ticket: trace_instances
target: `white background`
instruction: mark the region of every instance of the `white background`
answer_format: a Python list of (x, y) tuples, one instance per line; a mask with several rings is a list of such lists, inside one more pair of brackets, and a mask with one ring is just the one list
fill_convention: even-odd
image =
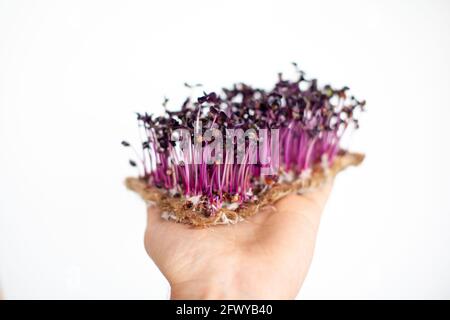
[(240, 80), (268, 88), (274, 83), (278, 71), (291, 71), (290, 62), (297, 61), (307, 74), (338, 86), (349, 85), (355, 95), (368, 100), (368, 112), (364, 115), (360, 131), (353, 135), (352, 149), (365, 152), (368, 158), (360, 168), (349, 170), (339, 177), (324, 216), (314, 261), (299, 298), (450, 298), (450, 163), (448, 147), (450, 104), (450, 1), (141, 1), (34, 1), (0, 0), (0, 284), (6, 298), (167, 298), (168, 284), (142, 248), (146, 208), (138, 197), (124, 188), (123, 179), (135, 172), (127, 165), (128, 151), (120, 146), (121, 139), (138, 140), (134, 111), (159, 112), (164, 95), (170, 96), (173, 108), (188, 94), (182, 82), (205, 83), (207, 90), (217, 90)]

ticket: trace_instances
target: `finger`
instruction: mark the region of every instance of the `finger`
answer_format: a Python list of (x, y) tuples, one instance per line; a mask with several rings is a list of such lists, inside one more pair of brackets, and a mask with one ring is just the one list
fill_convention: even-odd
[(265, 227), (261, 229), (261, 236), (259, 239), (260, 246), (266, 248), (267, 252), (272, 253), (277, 255), (277, 260), (289, 268), (288, 277), (298, 277), (300, 283), (302, 282), (309, 268), (313, 255), (321, 214), (332, 187), (332, 181), (316, 190), (304, 195), (290, 195), (285, 197), (276, 203), (276, 211), (268, 215)]
[(325, 184), (315, 190), (298, 195), (294, 194), (289, 195), (283, 198), (276, 203), (276, 208), (280, 215), (284, 215), (287, 217), (279, 217), (284, 218), (291, 220), (300, 214), (305, 215), (314, 222), (318, 222), (324, 209), (326, 203), (332, 190), (333, 183), (332, 179)]
[(163, 222), (164, 220), (161, 216), (161, 212), (159, 208), (154, 204), (151, 204), (147, 205), (147, 228), (156, 226)]
[(280, 200), (276, 204), (276, 211), (269, 215), (266, 224), (266, 232), (270, 234), (269, 238), (275, 246), (292, 247), (294, 251), (301, 247), (306, 252), (310, 252), (314, 246), (315, 240), (319, 225), (322, 212), (331, 190), (332, 186), (331, 180), (329, 183), (314, 191), (303, 195), (289, 195)]

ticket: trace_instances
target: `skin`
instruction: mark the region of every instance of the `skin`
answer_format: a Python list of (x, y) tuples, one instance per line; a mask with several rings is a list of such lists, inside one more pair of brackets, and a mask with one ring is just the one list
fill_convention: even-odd
[(185, 225), (163, 220), (158, 209), (154, 206), (148, 209), (147, 228), (145, 234), (145, 249), (167, 279), (171, 287), (171, 299), (292, 299), (296, 297), (307, 274), (312, 258), (321, 215), (332, 187), (331, 181), (318, 190), (302, 195), (289, 195), (277, 202), (274, 208), (265, 210), (246, 220), (235, 225), (216, 226), (203, 229), (198, 229)]

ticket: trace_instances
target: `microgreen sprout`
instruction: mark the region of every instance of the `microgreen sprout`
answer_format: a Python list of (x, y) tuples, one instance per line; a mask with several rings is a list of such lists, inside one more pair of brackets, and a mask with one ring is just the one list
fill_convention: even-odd
[[(252, 87), (242, 83), (223, 89), (221, 93), (205, 92), (198, 99), (187, 98), (178, 111), (168, 111), (166, 97), (163, 102), (165, 113), (160, 116), (144, 113), (136, 116), (144, 137), (141, 146), (142, 154), (137, 161), (130, 160), (131, 166), (138, 166), (143, 180), (150, 186), (165, 190), (174, 196), (186, 198), (185, 208), (198, 207), (204, 216), (212, 216), (221, 208), (235, 208), (246, 203), (258, 201), (258, 194), (276, 183), (308, 177), (314, 165), (331, 166), (340, 151), (340, 142), (349, 125), (358, 128), (355, 109), (363, 110), (366, 102), (349, 95), (347, 86), (339, 89), (326, 85), (320, 88), (316, 79), (307, 79), (294, 63), (298, 76), (295, 80), (284, 79), (281, 73), (275, 86), (269, 91)], [(122, 146), (131, 147), (128, 142), (122, 141)], [(184, 85), (190, 88), (195, 88), (201, 85)]]

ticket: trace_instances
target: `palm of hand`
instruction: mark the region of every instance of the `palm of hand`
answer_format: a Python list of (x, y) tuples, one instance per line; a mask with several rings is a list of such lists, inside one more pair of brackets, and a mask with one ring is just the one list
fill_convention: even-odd
[(235, 225), (219, 226), (202, 229), (197, 229), (161, 219), (157, 208), (148, 209), (148, 223), (145, 235), (145, 246), (148, 253), (170, 283), (173, 298), (216, 298), (247, 299), (294, 298), (299, 291), (311, 262), (320, 216), (331, 188), (331, 182), (320, 189), (302, 196), (290, 195), (277, 202), (274, 210), (265, 210), (245, 221)]

